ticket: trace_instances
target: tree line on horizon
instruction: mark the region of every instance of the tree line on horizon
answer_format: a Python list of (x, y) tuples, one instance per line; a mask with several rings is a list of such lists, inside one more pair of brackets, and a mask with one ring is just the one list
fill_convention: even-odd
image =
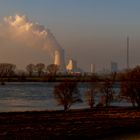
[(5, 63), (0, 63), (0, 75), (1, 77), (6, 76), (20, 75), (23, 74), (28, 76), (31, 77), (35, 75), (39, 77), (43, 76), (46, 73), (53, 75), (57, 75), (56, 74), (59, 70), (59, 66), (54, 64), (51, 64), (47, 66), (44, 65), (46, 64), (40, 63), (35, 64), (37, 65), (33, 64), (28, 64), (26, 67), (26, 71), (22, 70), (23, 71), (19, 71), (16, 69), (16, 65), (15, 64)]

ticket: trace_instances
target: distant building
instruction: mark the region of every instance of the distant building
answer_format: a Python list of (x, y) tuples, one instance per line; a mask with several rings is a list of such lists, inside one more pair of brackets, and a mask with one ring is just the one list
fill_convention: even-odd
[(66, 68), (68, 72), (73, 72), (71, 73), (76, 72), (77, 72), (77, 62), (74, 60), (70, 59)]
[(118, 64), (115, 62), (111, 62), (111, 72), (118, 72)]
[(91, 74), (95, 73), (95, 64), (91, 64), (90, 68), (90, 72)]

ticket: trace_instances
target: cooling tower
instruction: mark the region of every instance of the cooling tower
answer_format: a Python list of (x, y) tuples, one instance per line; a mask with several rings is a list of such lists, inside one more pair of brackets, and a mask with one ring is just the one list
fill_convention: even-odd
[(70, 59), (68, 64), (66, 68), (68, 70), (66, 71), (73, 72), (77, 72), (77, 62), (71, 59)]
[(54, 60), (54, 64), (59, 66), (60, 68), (60, 72), (65, 72), (65, 63), (64, 50), (63, 49), (61, 50), (55, 50)]

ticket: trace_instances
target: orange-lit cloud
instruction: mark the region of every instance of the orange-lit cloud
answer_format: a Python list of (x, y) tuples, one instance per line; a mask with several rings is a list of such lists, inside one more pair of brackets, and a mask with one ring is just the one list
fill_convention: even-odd
[(0, 28), (1, 33), (0, 34), (0, 38), (2, 38), (7, 42), (12, 43), (23, 46), (23, 45), (29, 47), (40, 47), (48, 50), (53, 53), (57, 48), (57, 50), (61, 49), (60, 45), (57, 42), (55, 38), (52, 33), (51, 33), (49, 29), (45, 28), (44, 26), (37, 23), (32, 22), (24, 15), (18, 15), (18, 14), (14, 16), (5, 17), (4, 20), (3, 24), (0, 25), (1, 30)]

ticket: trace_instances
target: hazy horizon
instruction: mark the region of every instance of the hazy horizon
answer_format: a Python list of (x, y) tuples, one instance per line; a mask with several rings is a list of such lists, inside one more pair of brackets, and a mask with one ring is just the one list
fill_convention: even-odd
[[(90, 64), (95, 64), (97, 70), (105, 68), (110, 70), (110, 62), (117, 62), (120, 69), (127, 67), (126, 66), (126, 38), (128, 34), (130, 38), (130, 66), (133, 67), (140, 63), (140, 57), (139, 53), (140, 49), (140, 39), (139, 41), (140, 33), (140, 0), (116, 0), (118, 1), (110, 0), (105, 0), (107, 1), (99, 0), (72, 0), (68, 1), (64, 0), (42, 0), (38, 1), (30, 0), (31, 1), (25, 0), (24, 1), (19, 0), (5, 1), (0, 1), (0, 27), (3, 23), (3, 20), (5, 17), (14, 16), (17, 14), (22, 16), (24, 15), (28, 17), (29, 21), (36, 23), (36, 22), (48, 29), (53, 34), (60, 45), (65, 51), (66, 59), (66, 63), (70, 57), (77, 61), (79, 67), (87, 71), (90, 71)], [(7, 37), (4, 41), (3, 36), (4, 31), (1, 28), (0, 39), (0, 63), (4, 62), (15, 63), (19, 68), (24, 68), (27, 64), (32, 63), (36, 64), (37, 63), (42, 62), (47, 65), (53, 62), (52, 61), (51, 57), (48, 53), (48, 51), (43, 49), (37, 41), (38, 46), (33, 47), (28, 44), (19, 42), (13, 43), (13, 39)], [(33, 42), (35, 41), (33, 37), (29, 39)], [(15, 40), (18, 38), (14, 38)]]

